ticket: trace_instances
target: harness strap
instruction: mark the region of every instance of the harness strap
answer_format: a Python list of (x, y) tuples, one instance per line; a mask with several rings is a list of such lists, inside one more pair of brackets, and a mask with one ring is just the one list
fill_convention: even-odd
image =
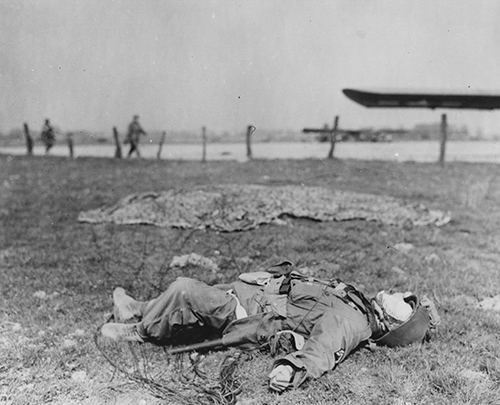
[(327, 281), (320, 280), (312, 277), (304, 276), (294, 271), (294, 266), (290, 261), (285, 261), (274, 266), (269, 270), (275, 277), (284, 275), (285, 277), (279, 289), (279, 293), (288, 295), (291, 290), (291, 279), (300, 279), (312, 281), (332, 288), (335, 295), (348, 305), (353, 306), (359, 310), (367, 319), (372, 331), (372, 338), (376, 338), (380, 336), (385, 332), (383, 324), (377, 321), (377, 317), (375, 311), (370, 302), (364, 295), (353, 286), (345, 283), (338, 279), (334, 279)]
[(371, 303), (361, 292), (351, 285), (343, 282), (338, 279), (334, 279), (332, 282), (332, 286), (334, 286), (334, 292), (339, 298), (348, 304), (351, 303), (355, 305), (366, 317), (372, 331), (372, 337), (376, 338), (380, 336), (384, 333), (384, 327), (381, 323), (377, 321), (377, 315)]

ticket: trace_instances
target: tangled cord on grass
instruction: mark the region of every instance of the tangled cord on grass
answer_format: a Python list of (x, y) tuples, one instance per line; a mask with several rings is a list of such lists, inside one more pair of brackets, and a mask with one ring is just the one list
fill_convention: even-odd
[[(181, 404), (192, 405), (235, 405), (238, 394), (242, 392), (242, 384), (239, 379), (238, 372), (239, 365), (242, 359), (241, 352), (235, 350), (223, 354), (223, 360), (216, 359), (211, 355), (207, 356), (196, 353), (171, 355), (164, 348), (149, 344), (143, 344), (127, 342), (112, 342), (102, 337), (100, 330), (103, 324), (112, 320), (112, 316), (98, 327), (94, 335), (94, 339), (96, 346), (102, 355), (111, 365), (114, 371), (113, 378), (116, 372), (121, 373), (131, 380), (147, 389), (156, 397)], [(219, 364), (207, 367), (210, 371), (204, 371), (201, 367), (208, 361), (214, 361)]]

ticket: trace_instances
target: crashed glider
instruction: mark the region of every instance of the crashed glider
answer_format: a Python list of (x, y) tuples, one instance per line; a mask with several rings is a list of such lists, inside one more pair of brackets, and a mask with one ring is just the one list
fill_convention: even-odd
[(462, 109), (473, 109), (492, 110), (500, 108), (500, 93), (478, 92), (474, 92), (435, 91), (420, 91), (388, 90), (364, 90), (347, 88), (342, 91), (350, 99), (366, 107), (395, 108), (427, 108), (432, 109), (439, 108)]

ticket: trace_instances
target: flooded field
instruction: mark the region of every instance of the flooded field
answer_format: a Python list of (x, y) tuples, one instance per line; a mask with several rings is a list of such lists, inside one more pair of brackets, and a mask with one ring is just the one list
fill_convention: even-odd
[[(439, 152), (439, 145), (437, 141), (424, 141), (420, 142), (407, 142), (373, 143), (368, 142), (338, 143), (335, 150), (335, 156), (339, 158), (370, 160), (432, 162), (437, 160)], [(267, 142), (265, 143), (254, 143), (252, 147), (253, 157), (257, 159), (294, 159), (325, 158), (329, 149), (329, 143), (305, 142)], [(447, 143), (446, 156), (447, 161), (482, 162), (500, 163), (500, 142), (486, 142), (456, 141)], [(206, 160), (227, 160), (246, 161), (246, 145), (242, 143), (208, 143)], [(200, 160), (202, 156), (202, 146), (194, 144), (165, 144), (162, 153), (162, 159), (181, 160)], [(75, 145), (75, 156), (114, 157), (115, 145)], [(144, 158), (156, 158), (158, 146), (151, 144), (142, 144), (141, 153)], [(21, 146), (15, 147), (0, 147), (0, 153), (17, 155), (25, 153), (25, 148)], [(55, 146), (50, 153), (57, 156), (68, 156), (68, 147), (62, 143)], [(35, 155), (41, 155), (45, 152), (41, 146), (35, 146), (34, 151)], [(125, 156), (129, 148), (124, 148), (122, 152)]]

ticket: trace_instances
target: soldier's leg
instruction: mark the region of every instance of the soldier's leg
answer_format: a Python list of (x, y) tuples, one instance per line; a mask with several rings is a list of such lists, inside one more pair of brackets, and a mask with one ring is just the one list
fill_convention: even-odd
[(219, 337), (222, 331), (235, 317), (236, 299), (228, 293), (199, 281), (187, 278), (178, 277), (161, 296), (145, 304), (142, 320), (137, 327), (138, 333), (146, 340), (156, 344), (165, 345), (201, 341), (207, 338)]
[(113, 292), (113, 314), (115, 322), (128, 322), (132, 320), (141, 321), (144, 309), (147, 303), (142, 301), (138, 301), (126, 294), (125, 290), (121, 287), (117, 287)]

